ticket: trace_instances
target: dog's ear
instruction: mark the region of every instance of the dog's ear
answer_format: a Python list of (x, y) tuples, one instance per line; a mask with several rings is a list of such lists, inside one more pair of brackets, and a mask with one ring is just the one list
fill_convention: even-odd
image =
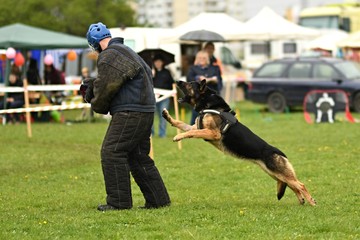
[(200, 86), (200, 92), (204, 92), (206, 87), (206, 81), (204, 78), (202, 81), (201, 79)]

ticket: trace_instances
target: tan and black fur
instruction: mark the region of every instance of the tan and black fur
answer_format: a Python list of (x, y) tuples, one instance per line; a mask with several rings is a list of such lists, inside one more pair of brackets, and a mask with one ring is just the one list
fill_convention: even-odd
[[(183, 131), (172, 139), (176, 142), (186, 138), (200, 138), (208, 141), (220, 150), (236, 157), (252, 161), (257, 164), (268, 174), (277, 181), (277, 196), (279, 200), (283, 197), (287, 185), (293, 190), (301, 204), (305, 203), (305, 199), (312, 205), (316, 205), (316, 201), (311, 196), (302, 182), (297, 179), (294, 169), (284, 153), (269, 144), (255, 134), (249, 129), (238, 121), (234, 124), (225, 132), (220, 130), (224, 120), (220, 115), (211, 113), (206, 113), (202, 117), (198, 117), (195, 124), (191, 126), (181, 121), (176, 120), (172, 118), (165, 108), (162, 113), (163, 117), (173, 126)], [(230, 108), (223, 98), (218, 95), (206, 86), (206, 80), (199, 82), (185, 82), (179, 81), (177, 84), (184, 94), (183, 98), (179, 99), (179, 102), (186, 102), (193, 106), (196, 111), (200, 112), (206, 109), (210, 109), (222, 112), (231, 112)], [(197, 123), (201, 118), (202, 124)], [(202, 126), (200, 130), (198, 126)]]

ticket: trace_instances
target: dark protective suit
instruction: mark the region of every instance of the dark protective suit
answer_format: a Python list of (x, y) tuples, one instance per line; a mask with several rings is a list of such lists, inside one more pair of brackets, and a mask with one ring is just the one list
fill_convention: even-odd
[(107, 204), (120, 209), (127, 209), (132, 207), (132, 198), (130, 182), (130, 172), (143, 193), (145, 200), (145, 207), (152, 208), (170, 205), (170, 199), (160, 174), (153, 161), (149, 156), (151, 128), (153, 124), (155, 105), (155, 99), (151, 77), (151, 71), (143, 60), (133, 51), (122, 43), (122, 38), (113, 38), (106, 49), (100, 53), (97, 64), (98, 70), (98, 76), (89, 86), (87, 93), (87, 101), (91, 101), (92, 108), (95, 112), (105, 114), (109, 112), (112, 116), (101, 150), (101, 160), (107, 195)]

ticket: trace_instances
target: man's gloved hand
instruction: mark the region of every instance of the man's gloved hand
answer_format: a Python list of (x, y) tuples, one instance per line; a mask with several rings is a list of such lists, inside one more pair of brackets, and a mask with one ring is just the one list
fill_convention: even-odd
[(81, 93), (83, 98), (85, 102), (90, 103), (92, 98), (94, 97), (93, 90), (93, 81), (97, 78), (86, 78), (82, 83), (80, 87), (80, 93)]

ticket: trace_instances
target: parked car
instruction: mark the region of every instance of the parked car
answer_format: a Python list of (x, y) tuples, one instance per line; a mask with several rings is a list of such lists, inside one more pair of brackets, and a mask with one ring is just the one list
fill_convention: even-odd
[(360, 65), (357, 63), (335, 58), (285, 58), (265, 63), (255, 71), (251, 79), (250, 86), (248, 90), (248, 99), (254, 102), (267, 104), (270, 112), (282, 112), (288, 107), (302, 106), (305, 95), (312, 90), (320, 90), (339, 89), (345, 91), (348, 95), (350, 107), (356, 112), (360, 112)]

